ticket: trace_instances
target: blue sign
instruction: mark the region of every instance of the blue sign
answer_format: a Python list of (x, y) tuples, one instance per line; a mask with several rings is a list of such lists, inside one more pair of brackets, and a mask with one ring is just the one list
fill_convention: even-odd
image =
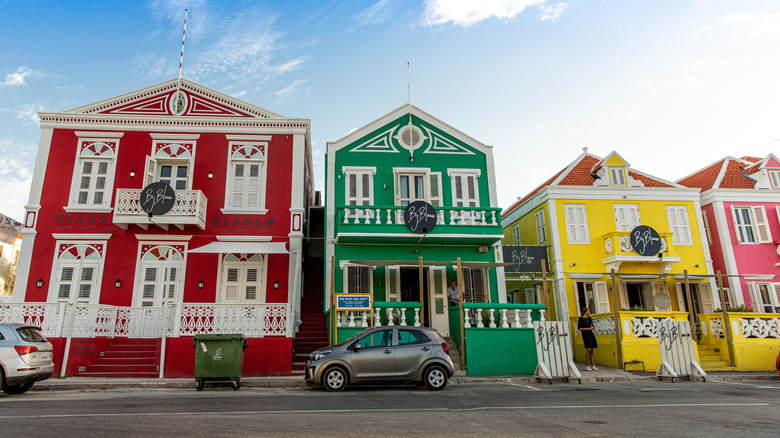
[(371, 294), (361, 294), (350, 293), (346, 294), (336, 294), (336, 310), (351, 310), (353, 311), (372, 310)]

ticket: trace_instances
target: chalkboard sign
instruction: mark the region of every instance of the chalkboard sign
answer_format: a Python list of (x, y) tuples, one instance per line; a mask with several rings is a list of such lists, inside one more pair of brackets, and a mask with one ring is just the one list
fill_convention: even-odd
[(435, 228), (437, 220), (437, 216), (433, 206), (425, 201), (414, 201), (407, 206), (403, 214), (404, 222), (408, 229), (415, 233), (422, 234), (429, 233)]
[(639, 254), (643, 256), (655, 256), (660, 252), (661, 246), (661, 239), (659, 235), (655, 230), (648, 226), (642, 225), (636, 227), (631, 231), (630, 238), (630, 242), (633, 249)]
[[(505, 273), (538, 272), (542, 272), (541, 263), (543, 259), (547, 264), (547, 247), (543, 246), (502, 246), (504, 263), (513, 263), (513, 265), (505, 266)], [(546, 266), (548, 273), (550, 268), (548, 263)]]
[(175, 202), (175, 194), (174, 190), (169, 184), (162, 182), (154, 182), (143, 188), (140, 197), (140, 205), (143, 211), (152, 216), (158, 215), (163, 215), (172, 209)]

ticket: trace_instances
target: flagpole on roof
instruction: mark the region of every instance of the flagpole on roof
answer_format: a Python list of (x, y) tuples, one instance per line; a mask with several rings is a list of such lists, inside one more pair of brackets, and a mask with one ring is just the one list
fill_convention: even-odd
[(188, 9), (185, 9), (185, 15), (182, 42), (180, 60), (179, 74), (178, 77), (177, 89), (180, 87), (182, 74), (183, 57), (185, 41), (186, 33), (186, 25), (187, 19)]

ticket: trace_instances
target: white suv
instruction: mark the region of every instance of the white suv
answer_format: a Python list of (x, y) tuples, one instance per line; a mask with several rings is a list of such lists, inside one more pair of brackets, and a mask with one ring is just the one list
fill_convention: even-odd
[(34, 382), (48, 379), (54, 371), (52, 344), (48, 342), (37, 327), (24, 324), (0, 322), (0, 384), (2, 391), (8, 394), (21, 394), (27, 391), (33, 386)]

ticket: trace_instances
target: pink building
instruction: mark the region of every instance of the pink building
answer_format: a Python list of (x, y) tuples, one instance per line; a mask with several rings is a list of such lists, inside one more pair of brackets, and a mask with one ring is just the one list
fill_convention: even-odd
[(682, 185), (701, 188), (701, 202), (703, 218), (714, 269), (728, 275), (723, 281), (729, 306), (735, 307), (743, 304), (757, 312), (768, 313), (780, 313), (780, 219), (780, 161), (772, 153), (765, 158), (747, 157), (738, 158), (726, 157), (678, 181)]

